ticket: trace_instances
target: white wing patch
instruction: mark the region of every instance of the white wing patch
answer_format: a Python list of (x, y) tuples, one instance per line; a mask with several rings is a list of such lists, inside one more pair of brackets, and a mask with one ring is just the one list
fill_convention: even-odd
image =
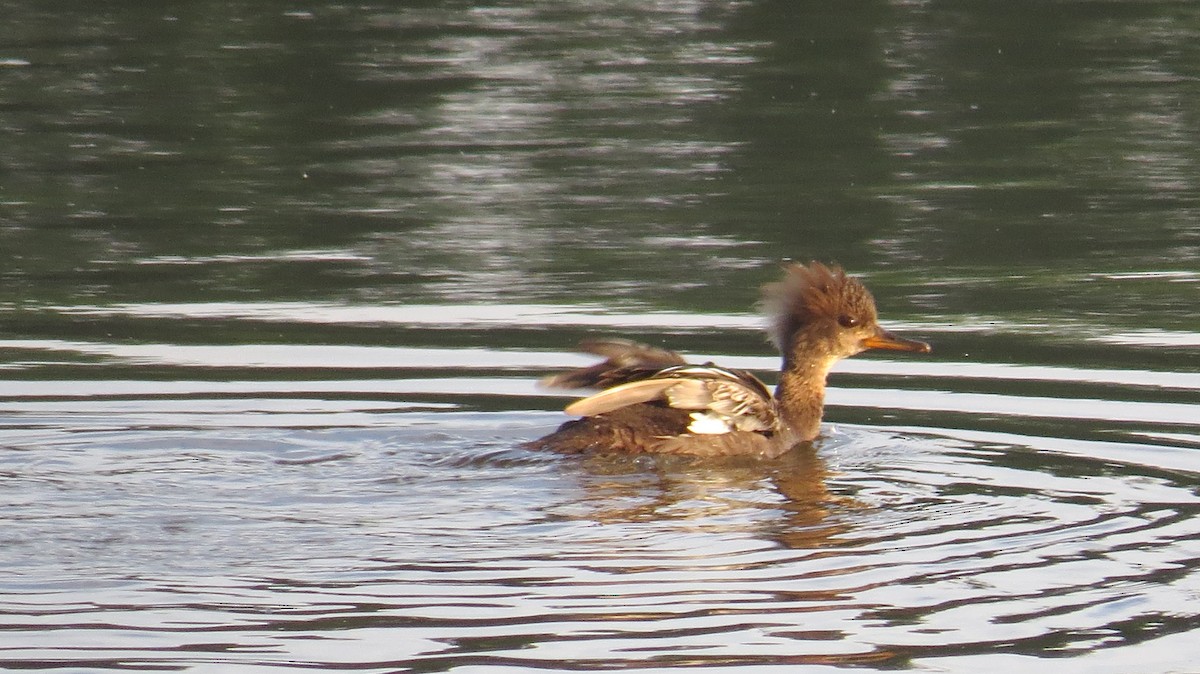
[(692, 421), (687, 428), (690, 432), (697, 434), (714, 435), (727, 433), (733, 430), (727, 422), (727, 418), (717, 414), (700, 412), (694, 412), (690, 414)]

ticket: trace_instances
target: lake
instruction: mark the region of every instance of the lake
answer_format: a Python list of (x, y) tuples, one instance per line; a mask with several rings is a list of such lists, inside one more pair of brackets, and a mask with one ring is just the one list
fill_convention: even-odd
[[(812, 671), (1200, 673), (1200, 317), (1200, 5), (1155, 2), (669, 1), (91, 3), (5, 3), (0, 55), (0, 555), (0, 670), (201, 672)], [(561, 424), (571, 395), (538, 387), (541, 376), (591, 362), (573, 348), (583, 338), (615, 334), (774, 378), (779, 366), (755, 303), (788, 260), (839, 262), (873, 289), (886, 327), (933, 345), (932, 354), (864, 354), (834, 368), (821, 438), (774, 461), (555, 455), (519, 447)]]

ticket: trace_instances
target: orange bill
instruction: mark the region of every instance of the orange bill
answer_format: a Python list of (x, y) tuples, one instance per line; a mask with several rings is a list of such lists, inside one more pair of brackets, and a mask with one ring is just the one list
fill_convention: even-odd
[(877, 334), (866, 338), (861, 342), (866, 349), (879, 349), (926, 353), (931, 352), (931, 346), (927, 343), (898, 337), (884, 330), (880, 330)]

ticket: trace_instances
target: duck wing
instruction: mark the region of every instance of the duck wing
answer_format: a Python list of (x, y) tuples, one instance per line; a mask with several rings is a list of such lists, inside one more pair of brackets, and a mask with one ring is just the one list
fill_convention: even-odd
[(778, 430), (779, 423), (774, 400), (764, 384), (748, 372), (708, 364), (678, 366), (661, 370), (646, 378), (614, 386), (594, 395), (574, 402), (565, 409), (566, 413), (582, 416), (594, 416), (639, 403), (655, 403), (690, 412), (692, 420), (687, 429), (692, 434), (715, 435), (739, 431), (767, 433)]
[(605, 388), (648, 378), (665, 369), (686, 364), (686, 360), (676, 352), (628, 340), (615, 338), (587, 339), (577, 345), (580, 351), (597, 355), (606, 359), (602, 362), (585, 368), (572, 370), (544, 378), (541, 382), (544, 387), (569, 389), (584, 388)]

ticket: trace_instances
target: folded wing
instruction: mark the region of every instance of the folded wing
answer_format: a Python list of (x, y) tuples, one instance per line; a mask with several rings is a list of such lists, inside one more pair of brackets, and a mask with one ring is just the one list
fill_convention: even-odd
[(764, 384), (750, 373), (709, 365), (676, 366), (661, 370), (643, 379), (620, 384), (573, 403), (566, 408), (567, 413), (580, 416), (594, 416), (638, 403), (655, 403), (690, 412), (691, 420), (688, 431), (700, 435), (719, 434), (737, 431), (772, 432), (779, 427), (774, 401)]

